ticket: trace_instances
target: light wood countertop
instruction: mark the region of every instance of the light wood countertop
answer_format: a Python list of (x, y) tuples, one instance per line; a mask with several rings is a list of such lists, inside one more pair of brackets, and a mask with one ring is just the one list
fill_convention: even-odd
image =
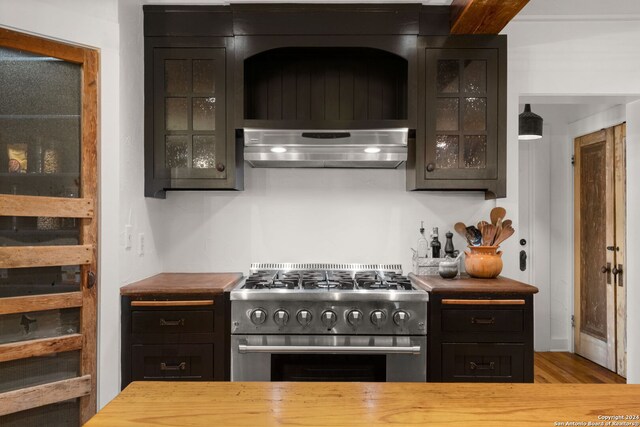
[(451, 279), (444, 279), (438, 275), (417, 275), (409, 272), (408, 277), (415, 285), (429, 292), (436, 293), (445, 293), (449, 294), (454, 293), (466, 294), (471, 293), (496, 293), (529, 294), (534, 294), (538, 292), (538, 288), (515, 280), (500, 276), (493, 279), (478, 279), (463, 275), (457, 278)]
[(568, 384), (396, 383), (285, 383), (252, 382), (134, 382), (88, 422), (87, 426), (140, 426), (151, 425), (174, 426), (387, 426), (477, 426), (482, 427), (511, 426), (554, 426), (555, 422), (599, 422), (598, 416), (625, 415), (640, 415), (640, 385), (598, 384), (580, 385)]
[(243, 277), (242, 273), (162, 273), (125, 286), (120, 289), (121, 295), (130, 296), (175, 294), (213, 294), (222, 293), (229, 290), (235, 286)]

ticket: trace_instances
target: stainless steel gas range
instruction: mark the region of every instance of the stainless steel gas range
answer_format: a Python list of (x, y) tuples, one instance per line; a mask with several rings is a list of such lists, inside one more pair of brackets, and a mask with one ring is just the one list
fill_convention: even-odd
[(231, 291), (231, 381), (426, 381), (426, 367), (427, 293), (414, 287), (402, 273), (399, 265), (333, 264), (252, 264), (250, 276)]

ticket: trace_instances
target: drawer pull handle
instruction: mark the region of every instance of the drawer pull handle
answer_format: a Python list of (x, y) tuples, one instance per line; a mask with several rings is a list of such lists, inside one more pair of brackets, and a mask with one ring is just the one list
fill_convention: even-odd
[(183, 318), (176, 320), (167, 320), (161, 317), (160, 322), (160, 326), (184, 326), (185, 322), (185, 319)]
[(481, 318), (471, 317), (471, 323), (474, 324), (495, 324), (495, 319), (494, 317), (486, 318)]
[(484, 363), (469, 362), (469, 366), (471, 370), (495, 370), (495, 362)]
[(136, 301), (131, 301), (131, 306), (138, 307), (168, 307), (191, 306), (209, 306), (214, 305), (214, 300), (199, 300), (179, 301), (173, 300), (167, 301), (163, 301), (138, 300)]
[(182, 362), (178, 364), (174, 365), (165, 363), (166, 362), (161, 362), (160, 365), (160, 369), (163, 371), (182, 371), (186, 370), (186, 362)]
[(526, 301), (523, 299), (504, 300), (496, 299), (443, 299), (442, 302), (443, 305), (525, 305)]

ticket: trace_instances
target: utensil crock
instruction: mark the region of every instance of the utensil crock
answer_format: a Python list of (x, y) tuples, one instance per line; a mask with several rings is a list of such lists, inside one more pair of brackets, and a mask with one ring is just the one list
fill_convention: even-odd
[(468, 246), (469, 251), (465, 251), (465, 267), (466, 271), (471, 277), (480, 278), (495, 278), (501, 273), (503, 266), (503, 262), (501, 256), (503, 251), (498, 251), (499, 247), (493, 246)]

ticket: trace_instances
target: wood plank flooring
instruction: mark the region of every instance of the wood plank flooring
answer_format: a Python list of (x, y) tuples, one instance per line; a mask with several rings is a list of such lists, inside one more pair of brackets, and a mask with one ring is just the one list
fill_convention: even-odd
[(573, 353), (565, 352), (536, 352), (534, 362), (534, 383), (597, 383), (626, 384), (626, 379), (609, 370)]

